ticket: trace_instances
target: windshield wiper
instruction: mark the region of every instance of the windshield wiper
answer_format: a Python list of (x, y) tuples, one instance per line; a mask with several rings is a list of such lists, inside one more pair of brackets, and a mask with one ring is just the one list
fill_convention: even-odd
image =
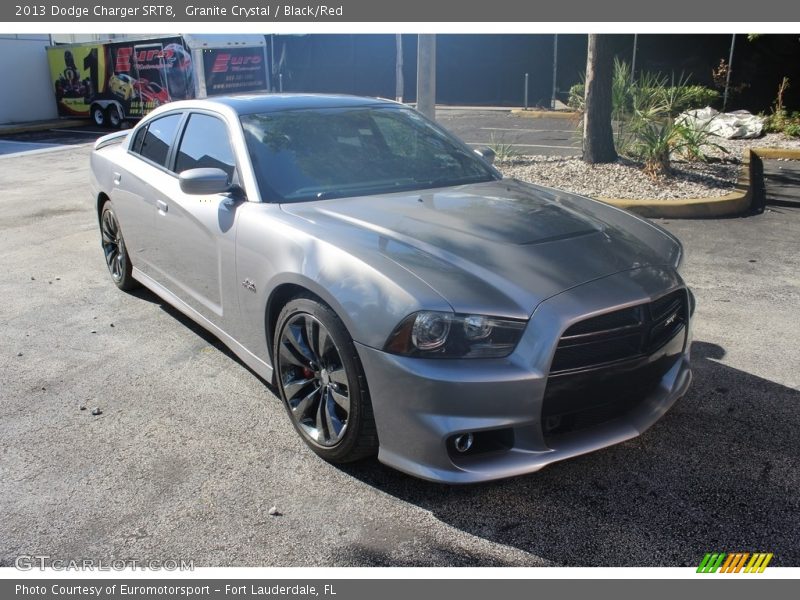
[(492, 178), (485, 176), (475, 176), (466, 178), (452, 179), (442, 178), (438, 179), (416, 180), (417, 183), (431, 188), (446, 187), (450, 187), (492, 181)]
[(285, 198), (285, 202), (296, 202), (321, 200), (377, 194), (385, 194), (406, 191), (416, 191), (425, 189), (456, 186), (491, 181), (491, 176), (474, 176), (460, 179), (434, 178), (427, 179), (405, 178), (392, 181), (382, 182), (371, 185), (354, 185), (331, 189), (317, 190), (306, 188), (298, 190), (292, 195)]

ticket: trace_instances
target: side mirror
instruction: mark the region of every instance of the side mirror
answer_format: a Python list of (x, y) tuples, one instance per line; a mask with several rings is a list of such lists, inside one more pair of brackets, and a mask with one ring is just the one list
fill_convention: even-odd
[(474, 152), (483, 158), (487, 162), (490, 164), (494, 163), (496, 156), (496, 152), (487, 146), (481, 146), (474, 149)]
[(228, 192), (231, 187), (229, 176), (222, 169), (216, 168), (197, 168), (185, 170), (179, 174), (179, 184), (182, 191), (187, 194), (198, 195), (208, 195)]

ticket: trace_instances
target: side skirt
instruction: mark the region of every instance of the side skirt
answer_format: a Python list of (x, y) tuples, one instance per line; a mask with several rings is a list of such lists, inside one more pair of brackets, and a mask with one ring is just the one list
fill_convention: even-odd
[(254, 355), (241, 344), (168, 290), (148, 276), (140, 271), (134, 266), (132, 272), (133, 277), (145, 287), (218, 338), (240, 359), (251, 369), (264, 379), (271, 382), (273, 377), (273, 367)]

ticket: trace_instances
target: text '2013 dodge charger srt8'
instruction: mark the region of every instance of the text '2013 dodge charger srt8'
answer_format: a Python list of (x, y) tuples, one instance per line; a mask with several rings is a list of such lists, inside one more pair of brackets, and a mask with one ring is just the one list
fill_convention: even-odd
[(659, 419), (688, 388), (693, 297), (679, 275), (683, 249), (675, 238), (650, 222), (597, 201), (504, 178), (491, 164), (490, 152), (477, 153), (410, 108), (385, 100), (325, 95), (253, 95), (171, 103), (157, 109), (130, 131), (98, 139), (91, 157), (92, 184), (106, 260), (114, 282), (124, 290), (141, 283), (216, 335), (259, 375), (275, 382), (296, 431), (319, 456), (336, 463), (376, 454), (382, 462), (421, 478), (452, 483), (476, 482), (532, 472), (548, 464), (635, 437)]

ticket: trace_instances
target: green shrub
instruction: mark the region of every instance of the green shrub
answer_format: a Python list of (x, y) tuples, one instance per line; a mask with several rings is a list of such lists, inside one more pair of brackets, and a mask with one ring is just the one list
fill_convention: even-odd
[[(658, 103), (659, 93), (655, 93), (645, 104), (635, 106), (629, 127), (629, 135), (625, 142), (626, 153), (633, 158), (643, 161), (645, 173), (653, 179), (668, 176), (671, 172), (671, 157), (681, 156), (688, 160), (697, 161), (707, 161), (705, 150), (708, 146), (727, 153), (725, 148), (711, 141), (711, 135), (706, 127), (697, 129), (683, 122), (678, 122), (671, 114), (669, 101)], [(677, 102), (682, 95), (678, 90), (672, 100)]]
[[(636, 79), (632, 79), (629, 66), (623, 61), (615, 60), (612, 82), (612, 118), (618, 124), (614, 142), (619, 153), (643, 162), (646, 174), (654, 178), (669, 175), (671, 168), (671, 156), (682, 156), (690, 160), (706, 160), (705, 148), (712, 147), (725, 151), (722, 147), (712, 142), (707, 128), (697, 129), (676, 121), (676, 117), (685, 110), (701, 108), (716, 103), (719, 99), (719, 91), (699, 85), (689, 85), (687, 77), (672, 78), (651, 72), (642, 72)], [(585, 83), (578, 83), (570, 88), (569, 105), (579, 110), (584, 110)]]
[(786, 126), (783, 131), (788, 136), (796, 138), (800, 138), (800, 118), (798, 120)]
[(784, 131), (788, 117), (785, 110), (782, 110), (766, 116), (766, 119), (764, 129), (766, 133), (779, 133)]
[[(704, 86), (696, 85), (685, 86), (684, 91), (687, 94), (682, 103), (674, 106), (678, 113), (682, 112), (689, 109), (696, 109), (714, 105), (720, 99), (720, 93), (716, 90)], [(579, 110), (583, 108), (585, 88), (584, 83), (578, 83), (570, 87), (568, 105), (572, 108)], [(661, 90), (667, 93), (674, 92), (674, 88), (668, 88)], [(651, 92), (654, 90), (646, 90)]]
[(491, 138), (491, 142), (488, 147), (495, 153), (495, 160), (498, 162), (504, 162), (514, 158), (518, 155), (511, 144), (506, 142), (504, 138), (502, 138), (498, 141), (492, 133)]
[(569, 91), (568, 106), (577, 110), (582, 110), (584, 106), (585, 84), (581, 82), (570, 87)]
[(788, 77), (783, 77), (778, 88), (776, 99), (773, 105), (772, 113), (766, 117), (765, 130), (768, 133), (783, 133), (791, 137), (800, 137), (800, 112), (789, 113), (784, 104), (784, 95), (786, 91), (790, 86), (790, 82)]
[[(674, 106), (676, 114), (687, 110), (701, 108), (717, 104), (720, 98), (720, 93), (716, 90), (701, 85), (682, 85), (683, 100)], [(630, 94), (636, 85), (632, 85), (622, 94), (614, 93), (625, 88), (619, 85), (621, 80), (615, 76), (614, 83), (616, 89), (612, 92), (613, 110), (614, 114), (630, 112), (631, 106)], [(572, 85), (569, 91), (568, 105), (573, 109), (582, 110), (584, 105), (585, 84), (582, 82)], [(660, 85), (656, 84), (653, 88), (643, 90), (641, 84), (637, 85), (644, 93), (653, 93), (674, 94), (677, 86)]]
[(689, 109), (703, 108), (714, 104), (720, 99), (720, 95), (719, 91), (704, 86), (696, 85), (692, 85), (685, 88), (687, 96), (683, 105), (677, 107), (678, 112), (682, 112)]
[(765, 128), (765, 132), (770, 133), (783, 133), (791, 137), (800, 137), (800, 113), (796, 112), (790, 114), (784, 107), (776, 110), (771, 114), (766, 116)]

